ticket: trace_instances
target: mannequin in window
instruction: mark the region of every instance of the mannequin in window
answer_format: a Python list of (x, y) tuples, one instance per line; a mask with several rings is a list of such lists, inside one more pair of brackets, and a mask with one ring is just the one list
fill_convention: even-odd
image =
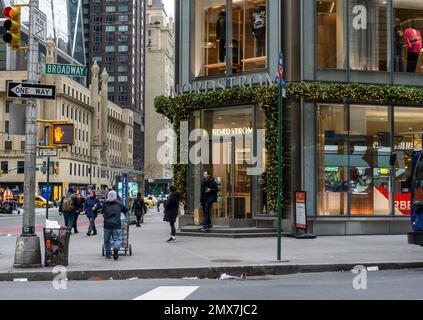
[(412, 73), (416, 72), (416, 68), (419, 54), (422, 47), (422, 42), (421, 33), (416, 30), (415, 24), (414, 20), (409, 23), (409, 27), (405, 30), (405, 36), (407, 43), (408, 49), (408, 53), (407, 72), (411, 72)]
[(226, 57), (226, 12), (224, 11), (220, 11), (218, 19), (216, 25), (216, 38), (219, 42), (219, 60), (220, 62), (224, 62)]
[(256, 47), (256, 57), (260, 57), (265, 56), (266, 23), (266, 8), (263, 6), (258, 6), (253, 13), (252, 20), (252, 30), (254, 37), (255, 35), (257, 49)]
[(401, 23), (400, 19), (396, 18), (395, 21), (394, 34), (395, 44), (394, 49), (395, 47), (395, 71), (398, 72), (404, 72), (404, 45), (406, 45), (405, 33), (404, 32), (403, 28), (401, 27)]

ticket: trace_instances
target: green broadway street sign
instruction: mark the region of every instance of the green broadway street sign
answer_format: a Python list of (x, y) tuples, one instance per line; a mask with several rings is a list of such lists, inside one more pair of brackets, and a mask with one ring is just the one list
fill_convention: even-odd
[(60, 64), (46, 64), (45, 67), (45, 74), (62, 75), (80, 77), (87, 77), (88, 71), (87, 67), (85, 66), (72, 65)]

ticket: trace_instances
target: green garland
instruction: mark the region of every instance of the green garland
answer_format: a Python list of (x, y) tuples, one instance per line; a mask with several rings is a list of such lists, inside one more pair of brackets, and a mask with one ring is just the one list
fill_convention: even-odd
[[(195, 93), (187, 94), (172, 98), (160, 96), (155, 99), (155, 110), (169, 119), (174, 125), (175, 131), (179, 138), (179, 121), (189, 120), (190, 111), (212, 106), (250, 104), (259, 105), (265, 113), (266, 119), (267, 179), (268, 208), (276, 212), (277, 208), (278, 154), (278, 120), (276, 115), (278, 108), (278, 86), (268, 87), (257, 86), (250, 88), (236, 88), (213, 91), (199, 94)], [(399, 105), (423, 105), (423, 88), (382, 85), (348, 84), (341, 84), (306, 82), (288, 83), (287, 94), (288, 98), (316, 102), (357, 103)], [(179, 164), (174, 166), (174, 182), (186, 204), (187, 196), (186, 190), (188, 166)], [(179, 142), (178, 144), (178, 155), (179, 153)]]

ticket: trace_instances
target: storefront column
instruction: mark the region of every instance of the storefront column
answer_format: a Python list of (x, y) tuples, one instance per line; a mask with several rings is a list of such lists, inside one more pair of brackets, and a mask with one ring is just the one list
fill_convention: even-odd
[(283, 154), (285, 167), (284, 168), (284, 197), (285, 199), (284, 204), (283, 227), (284, 232), (293, 232), (295, 224), (295, 192), (301, 190), (302, 157), (301, 125), (301, 102), (293, 100), (288, 100), (284, 108), (284, 156)]
[(317, 192), (316, 187), (316, 165), (317, 161), (316, 156), (316, 112), (314, 103), (303, 103), (303, 168), (303, 172), (302, 176), (303, 182), (303, 190), (307, 192), (307, 215), (313, 217), (317, 215), (316, 206), (316, 196)]

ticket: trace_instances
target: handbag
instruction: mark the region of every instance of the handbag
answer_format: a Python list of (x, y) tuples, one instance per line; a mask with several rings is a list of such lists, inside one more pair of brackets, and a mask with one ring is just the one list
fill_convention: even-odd
[(185, 209), (184, 205), (180, 200), (178, 210), (178, 214), (177, 216), (178, 218), (184, 216), (185, 214)]

